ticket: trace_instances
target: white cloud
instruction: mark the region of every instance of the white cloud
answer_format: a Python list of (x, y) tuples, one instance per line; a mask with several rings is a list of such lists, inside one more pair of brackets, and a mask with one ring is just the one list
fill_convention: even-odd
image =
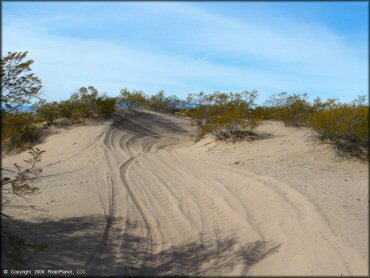
[[(367, 64), (348, 46), (339, 37), (322, 26), (291, 25), (288, 21), (282, 22), (281, 27), (227, 18), (184, 3), (125, 3), (116, 6), (112, 4), (110, 8), (95, 9), (91, 7), (81, 15), (78, 10), (69, 10), (65, 14), (53, 15), (34, 20), (14, 18), (3, 24), (3, 50), (30, 50), (30, 57), (35, 60), (34, 71), (44, 80), (45, 92), (50, 99), (59, 99), (68, 97), (73, 90), (81, 86), (92, 84), (97, 86), (100, 90), (115, 94), (123, 87), (142, 89), (151, 93), (164, 89), (182, 96), (189, 92), (221, 90), (231, 91), (249, 89), (256, 89), (266, 94), (276, 93), (282, 91), (302, 92), (307, 91), (314, 96), (326, 91), (328, 96), (344, 97), (345, 93), (365, 94), (367, 89)], [(150, 46), (146, 44), (141, 47), (125, 38), (125, 29), (122, 33), (122, 38), (88, 39), (76, 36), (70, 37), (55, 30), (56, 26), (75, 26), (79, 30), (85, 28), (91, 32), (107, 19), (106, 27), (110, 24), (116, 28), (121, 22), (129, 25), (135, 16), (141, 16), (145, 23), (137, 32), (148, 32), (164, 36), (163, 49), (160, 49), (161, 44), (157, 42)], [(173, 23), (162, 30), (155, 29), (163, 23)], [(230, 61), (241, 61), (244, 66), (237, 66)], [(132, 14), (126, 17), (124, 13), (128, 8)], [(153, 28), (148, 30), (152, 21)]]

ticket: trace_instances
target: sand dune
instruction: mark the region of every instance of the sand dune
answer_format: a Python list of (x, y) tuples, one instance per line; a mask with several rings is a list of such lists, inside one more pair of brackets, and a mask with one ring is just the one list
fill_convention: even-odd
[[(50, 136), (39, 147), (46, 151), (43, 161), (44, 175), (37, 184), (41, 192), (26, 202), (21, 198), (9, 196), (9, 203), (3, 211), (17, 220), (8, 223), (13, 230), (23, 226), (35, 232), (23, 235), (28, 239), (48, 243), (48, 248), (27, 262), (33, 266), (63, 269), (86, 269), (88, 274), (105, 275), (368, 275), (367, 213), (368, 209), (367, 164), (359, 161), (337, 161), (327, 146), (310, 144), (308, 129), (288, 128), (279, 123), (265, 122), (257, 131), (268, 133), (265, 139), (237, 144), (227, 144), (216, 141), (209, 136), (195, 143), (191, 135), (194, 131), (188, 119), (144, 111), (125, 111), (116, 116), (112, 123), (76, 127)], [(6, 166), (25, 158), (26, 154), (6, 157), (2, 163)]]

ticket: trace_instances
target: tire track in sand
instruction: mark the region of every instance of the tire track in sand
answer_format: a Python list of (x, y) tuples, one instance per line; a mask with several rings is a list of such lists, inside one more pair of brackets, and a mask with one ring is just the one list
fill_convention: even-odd
[(124, 275), (194, 275), (296, 274), (352, 274), (365, 269), (361, 262), (349, 265), (349, 257), (358, 256), (333, 235), (318, 211), (304, 196), (286, 184), (267, 176), (263, 176), (229, 167), (225, 168), (210, 161), (204, 161), (185, 152), (184, 148), (190, 141), (188, 124), (186, 120), (156, 113), (126, 112), (116, 118), (114, 123), (107, 131), (102, 141), (105, 156), (97, 181), (101, 202), (107, 217), (107, 224), (102, 241), (87, 263), (87, 268), (99, 274)]

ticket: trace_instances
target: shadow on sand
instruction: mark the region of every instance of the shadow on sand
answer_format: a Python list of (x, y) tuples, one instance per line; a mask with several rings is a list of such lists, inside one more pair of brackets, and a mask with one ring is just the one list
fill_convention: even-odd
[[(107, 225), (106, 219), (100, 216), (87, 216), (70, 218), (58, 221), (44, 220), (36, 223), (6, 218), (2, 219), (2, 269), (72, 269), (76, 273), (77, 269), (87, 269), (87, 275), (108, 276), (116, 275), (123, 276), (130, 276), (197, 275), (217, 275), (221, 270), (226, 274), (238, 264), (244, 263), (244, 273), (247, 273), (250, 267), (272, 254), (278, 251), (281, 245), (271, 241), (256, 241), (240, 246), (235, 238), (231, 237), (202, 243), (198, 241), (171, 247), (155, 254), (152, 253), (146, 237), (137, 236), (133, 233), (117, 233), (119, 240), (114, 240), (116, 246), (106, 249), (100, 254), (95, 254), (104, 241), (103, 232)], [(93, 254), (97, 257), (100, 264), (87, 265)]]

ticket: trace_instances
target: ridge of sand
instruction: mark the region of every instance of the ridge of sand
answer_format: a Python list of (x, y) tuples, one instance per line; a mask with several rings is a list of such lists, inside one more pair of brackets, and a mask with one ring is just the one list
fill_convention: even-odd
[[(209, 136), (195, 143), (190, 135), (193, 131), (189, 120), (152, 112), (132, 111), (118, 114), (112, 124), (89, 125), (75, 128), (51, 136), (39, 147), (46, 150), (43, 161), (45, 177), (38, 182), (40, 194), (25, 201), (13, 196), (4, 212), (19, 219), (18, 224), (41, 231), (50, 247), (33, 259), (32, 265), (86, 268), (88, 273), (96, 275), (353, 275), (368, 275), (367, 257), (368, 211), (367, 164), (357, 161), (335, 161), (330, 150), (323, 145), (314, 145), (306, 138), (310, 130), (284, 127), (281, 123), (267, 122), (258, 128), (259, 132), (271, 133), (266, 139), (236, 144), (227, 144), (216, 141)], [(4, 159), (4, 164), (8, 165), (25, 157), (24, 153)]]

